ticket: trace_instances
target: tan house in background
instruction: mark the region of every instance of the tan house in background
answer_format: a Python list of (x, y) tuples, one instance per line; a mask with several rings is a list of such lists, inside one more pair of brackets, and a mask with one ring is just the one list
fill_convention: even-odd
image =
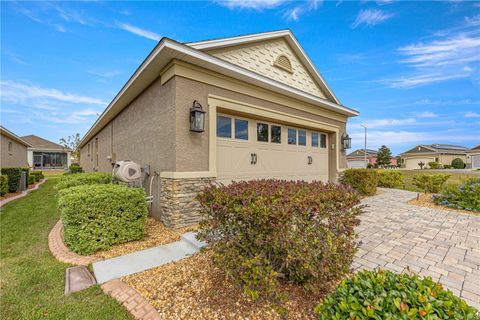
[(0, 168), (17, 167), (28, 167), (27, 156), (27, 148), (31, 146), (30, 144), (12, 132), (0, 125), (0, 151), (1, 155), (0, 162)]
[(402, 161), (402, 167), (409, 169), (420, 169), (419, 163), (423, 163), (425, 168), (429, 168), (428, 163), (431, 162), (437, 162), (443, 165), (451, 165), (452, 159), (459, 158), (466, 162), (466, 152), (469, 148), (461, 146), (444, 144), (433, 144), (431, 145), (419, 145), (405, 152), (400, 154)]
[(22, 139), (30, 144), (28, 151), (28, 165), (35, 170), (63, 170), (69, 167), (71, 163), (71, 151), (61, 145), (35, 135), (22, 136)]
[(480, 169), (480, 145), (478, 145), (474, 147), (466, 152), (467, 154), (466, 168), (476, 169)]
[(80, 142), (80, 163), (84, 170), (110, 172), (116, 160), (131, 160), (150, 168), (150, 175), (159, 174), (158, 178), (154, 178), (151, 192), (153, 196), (152, 214), (170, 227), (179, 227), (198, 222), (198, 205), (194, 199), (195, 195), (206, 182), (213, 181), (228, 183), (233, 180), (272, 178), (335, 181), (339, 172), (346, 167), (345, 148), (347, 144), (346, 124), (349, 117), (356, 116), (358, 112), (342, 105), (323, 79), (290, 30), (278, 31), (183, 44), (167, 38), (162, 39), (128, 81)]

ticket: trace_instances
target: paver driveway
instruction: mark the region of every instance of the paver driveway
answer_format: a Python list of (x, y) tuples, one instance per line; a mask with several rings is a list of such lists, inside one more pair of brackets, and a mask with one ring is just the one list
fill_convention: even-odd
[(370, 270), (379, 267), (398, 272), (403, 271), (407, 266), (413, 271), (425, 276), (430, 276), (478, 309), (480, 308), (480, 216), (466, 214), (411, 205), (407, 204), (408, 200), (412, 199), (417, 195), (412, 192), (393, 189), (381, 189), (381, 194), (364, 199), (362, 203), (368, 206), (361, 218), (361, 223), (357, 230), (362, 243), (352, 266), (357, 270), (366, 269)]

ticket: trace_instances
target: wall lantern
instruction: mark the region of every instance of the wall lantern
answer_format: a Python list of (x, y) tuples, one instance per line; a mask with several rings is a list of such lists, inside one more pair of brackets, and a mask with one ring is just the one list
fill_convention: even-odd
[(342, 145), (344, 150), (350, 149), (351, 147), (351, 139), (348, 134), (343, 134), (341, 139)]
[(205, 116), (206, 111), (204, 111), (202, 105), (195, 100), (193, 103), (192, 107), (190, 110), (190, 131), (195, 132), (204, 132)]

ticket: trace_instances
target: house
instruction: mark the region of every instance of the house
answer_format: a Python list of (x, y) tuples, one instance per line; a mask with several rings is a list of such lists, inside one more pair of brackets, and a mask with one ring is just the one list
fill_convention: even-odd
[(0, 125), (0, 138), (1, 142), (0, 147), (1, 154), (0, 161), (0, 168), (17, 167), (28, 167), (27, 156), (27, 148), (32, 147), (29, 143), (12, 132), (4, 127)]
[(466, 164), (466, 168), (476, 169), (480, 169), (480, 145), (477, 145), (471, 149), (466, 151), (467, 154), (466, 159), (467, 157)]
[(198, 222), (198, 205), (194, 198), (204, 184), (213, 181), (228, 183), (233, 180), (272, 178), (335, 181), (339, 172), (346, 167), (345, 151), (350, 141), (346, 132), (346, 124), (349, 117), (357, 116), (358, 112), (341, 104), (290, 31), (277, 31), (189, 43), (182, 43), (163, 37), (86, 134), (80, 142), (80, 163), (85, 171), (111, 171), (116, 160), (131, 160), (149, 168), (152, 190), (146, 190), (153, 195), (152, 214), (168, 226), (174, 228)]
[(70, 165), (71, 159), (71, 151), (67, 149), (63, 146), (58, 144), (34, 135), (23, 136), (22, 139), (30, 144), (28, 151), (28, 165), (35, 170), (62, 170), (68, 168)]
[(466, 152), (468, 148), (462, 146), (443, 144), (433, 144), (431, 145), (419, 145), (401, 154), (402, 166), (407, 169), (420, 169), (420, 163), (424, 163), (424, 168), (428, 168), (428, 162), (437, 162), (443, 165), (451, 165), (452, 159), (459, 158), (466, 162)]
[[(359, 149), (352, 152), (346, 156), (347, 164), (347, 168), (366, 168), (365, 159), (365, 149)], [(377, 163), (377, 150), (366, 149), (367, 157), (367, 164), (374, 165)], [(397, 166), (397, 161), (396, 157), (391, 157), (390, 166)]]

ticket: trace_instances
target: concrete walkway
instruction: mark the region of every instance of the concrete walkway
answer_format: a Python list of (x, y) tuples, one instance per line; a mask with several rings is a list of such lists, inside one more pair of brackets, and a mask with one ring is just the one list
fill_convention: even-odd
[(475, 307), (480, 308), (480, 217), (446, 210), (422, 207), (408, 204), (408, 200), (413, 199), (417, 193), (393, 189), (382, 189), (379, 195), (367, 198), (362, 202), (368, 206), (361, 218), (361, 224), (356, 230), (362, 243), (354, 261), (353, 267), (357, 270), (372, 269), (380, 267), (399, 272), (407, 268), (424, 276), (430, 276)]
[(93, 270), (98, 283), (102, 283), (128, 275), (144, 271), (151, 268), (182, 259), (199, 251), (201, 247), (205, 246), (205, 243), (198, 241), (195, 237), (195, 233), (190, 232), (183, 235), (179, 241), (156, 247), (143, 250), (113, 258), (93, 263)]

